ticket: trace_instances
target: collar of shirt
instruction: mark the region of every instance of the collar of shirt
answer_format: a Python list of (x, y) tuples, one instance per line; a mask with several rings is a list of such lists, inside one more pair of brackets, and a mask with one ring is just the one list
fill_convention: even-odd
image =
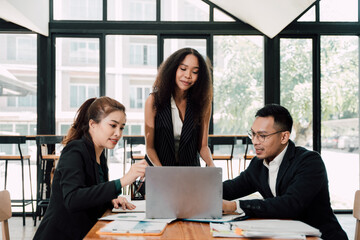
[(287, 145), (279, 155), (277, 155), (268, 165), (264, 158), (263, 163), (268, 169), (271, 166), (275, 166), (279, 167), (283, 159), (285, 154), (288, 147), (288, 143)]
[(171, 98), (171, 108), (173, 109), (177, 108), (175, 101), (172, 95)]
[(263, 159), (263, 164), (267, 167), (269, 172), (268, 177), (268, 181), (270, 189), (274, 197), (276, 196), (276, 185), (277, 177), (279, 169), (280, 166), (285, 154), (288, 147), (288, 145), (287, 145), (280, 154), (273, 159), (269, 164), (264, 160)]
[(179, 147), (176, 145), (179, 145), (180, 138), (183, 124), (181, 120), (179, 111), (177, 107), (174, 99), (172, 95), (171, 98), (171, 112), (173, 127), (173, 132), (176, 146), (175, 147), (175, 148)]

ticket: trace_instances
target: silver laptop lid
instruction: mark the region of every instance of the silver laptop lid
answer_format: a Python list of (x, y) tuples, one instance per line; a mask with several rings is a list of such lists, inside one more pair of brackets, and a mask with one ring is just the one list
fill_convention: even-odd
[(146, 185), (145, 189), (146, 193), (146, 217), (149, 218), (222, 218), (222, 169), (213, 167), (146, 167)]

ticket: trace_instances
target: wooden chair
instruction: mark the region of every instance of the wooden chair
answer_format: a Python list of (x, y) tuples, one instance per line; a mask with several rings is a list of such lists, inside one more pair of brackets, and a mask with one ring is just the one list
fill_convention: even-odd
[[(33, 200), (32, 187), (31, 173), (30, 162), (30, 155), (23, 155), (21, 149), (20, 145), (26, 143), (26, 136), (0, 136), (0, 144), (16, 144), (18, 149), (18, 155), (0, 155), (0, 161), (5, 161), (5, 173), (4, 190), (7, 186), (8, 164), (9, 162), (20, 161), (21, 165), (22, 189), (22, 199), (11, 199), (11, 207), (22, 207), (23, 225), (25, 225), (26, 216), (25, 205), (31, 205), (32, 209), (32, 215), (34, 219), (35, 213), (33, 204), (34, 198)], [(30, 191), (31, 199), (25, 199), (24, 172), (24, 161), (28, 161), (29, 177)]]
[(36, 218), (38, 215), (39, 221), (44, 214), (49, 203), (50, 193), (53, 174), (57, 163), (60, 157), (59, 155), (54, 154), (55, 146), (56, 144), (60, 144), (63, 140), (63, 136), (36, 136), (37, 152), (37, 188), (36, 211), (36, 216), (34, 220), (34, 226), (36, 226)]
[(353, 210), (353, 216), (355, 217), (356, 221), (355, 236), (355, 240), (360, 240), (360, 190), (357, 190), (355, 193), (354, 205)]
[[(208, 138), (208, 143), (210, 148), (212, 152), (212, 157), (214, 161), (221, 160), (225, 160), (227, 163), (227, 171), (228, 179), (230, 179), (230, 174), (232, 179), (233, 177), (232, 161), (233, 157), (234, 147), (236, 144), (236, 137), (230, 136), (212, 136)], [(229, 153), (228, 151), (227, 154), (215, 154), (215, 146), (224, 146), (226, 145), (230, 147)]]
[(9, 192), (7, 190), (3, 190), (1, 191), (0, 192), (0, 219), (2, 227), (2, 239), (5, 240), (10, 240), (8, 223), (8, 219), (11, 218), (12, 214), (11, 205), (11, 201)]
[(143, 136), (132, 136), (127, 140), (130, 145), (130, 150), (131, 164), (135, 163), (137, 161), (145, 159), (145, 155), (144, 155), (140, 153), (135, 152), (133, 148), (134, 148), (134, 146), (144, 145), (145, 147), (145, 137)]
[[(243, 156), (244, 164), (244, 171), (246, 168), (246, 161), (250, 161), (257, 155), (245, 155)], [(239, 174), (240, 172), (240, 165), (239, 167)]]
[[(244, 160), (244, 171), (246, 168), (246, 161), (252, 160), (255, 156), (256, 155), (252, 155), (248, 154), (248, 150), (250, 143), (251, 145), (251, 141), (248, 137), (243, 139), (243, 144), (246, 144), (245, 151), (242, 159)], [(241, 171), (240, 166), (241, 168), (241, 166), (240, 162), (239, 165), (239, 175)]]

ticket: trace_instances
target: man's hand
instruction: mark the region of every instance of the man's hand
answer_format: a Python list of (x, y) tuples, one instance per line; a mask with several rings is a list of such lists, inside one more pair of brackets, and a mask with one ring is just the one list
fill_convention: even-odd
[(223, 202), (222, 206), (223, 212), (235, 212), (237, 207), (236, 208), (236, 203), (235, 201), (231, 201), (223, 200)]

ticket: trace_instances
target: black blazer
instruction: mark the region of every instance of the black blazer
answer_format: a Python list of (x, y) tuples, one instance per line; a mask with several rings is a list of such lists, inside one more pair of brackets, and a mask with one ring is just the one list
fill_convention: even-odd
[(263, 161), (257, 157), (253, 158), (247, 169), (234, 179), (223, 182), (223, 198), (227, 200), (231, 200), (246, 196), (257, 191), (263, 196), (264, 200), (240, 200), (240, 206), (247, 216), (258, 218), (267, 218), (294, 219), (302, 221), (320, 230), (324, 240), (330, 239), (339, 240), (348, 239), (333, 213), (330, 203), (327, 174), (324, 164), (319, 154), (301, 147), (296, 147), (292, 141), (289, 141), (289, 145), (282, 162), (280, 166), (276, 182), (276, 197), (273, 196), (268, 183), (268, 169), (263, 165)]
[(96, 161), (95, 152), (93, 144), (84, 138), (72, 141), (66, 145), (62, 152), (54, 175), (50, 203), (33, 239), (82, 239), (103, 214), (107, 208), (111, 208), (111, 200), (117, 197), (119, 193), (116, 190), (114, 181), (108, 181), (108, 172), (107, 163), (104, 154), (101, 155), (101, 163), (105, 176), (106, 182), (100, 183), (98, 168)]
[(192, 105), (189, 96), (187, 99), (187, 104), (184, 121), (181, 134), (178, 153), (179, 159), (179, 163), (176, 163), (175, 156), (175, 146), (173, 130), (173, 126), (171, 112), (171, 107), (170, 102), (162, 109), (157, 112), (155, 118), (155, 130), (154, 143), (156, 151), (160, 161), (163, 166), (200, 166), (199, 154), (198, 149), (199, 141), (198, 143), (199, 126), (194, 124), (194, 118), (192, 109)]

